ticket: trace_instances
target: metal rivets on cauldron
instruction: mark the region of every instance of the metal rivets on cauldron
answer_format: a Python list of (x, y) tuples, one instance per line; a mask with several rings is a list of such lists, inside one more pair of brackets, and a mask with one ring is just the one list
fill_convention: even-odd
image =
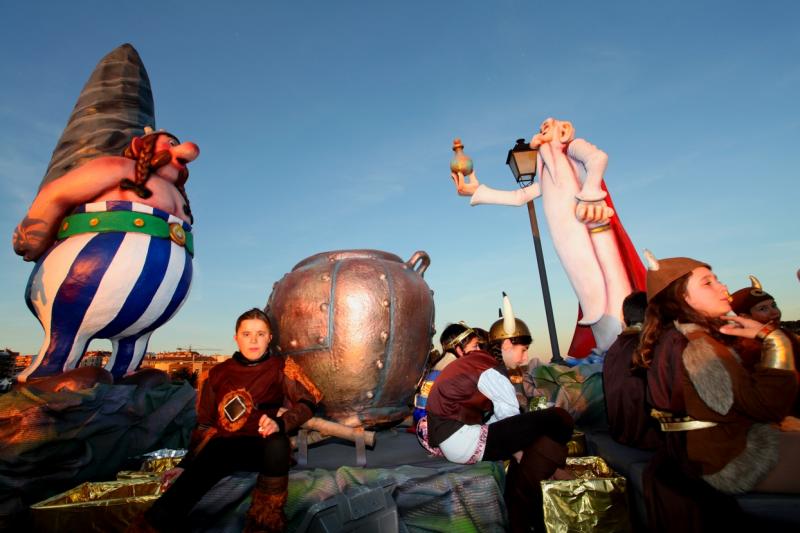
[(325, 282), (330, 281), (330, 275), (326, 273), (323, 273), (320, 277), (321, 280)]
[(388, 299), (384, 299), (382, 302), (382, 306), (385, 307), (389, 307), (390, 303)]
[(328, 307), (328, 303), (322, 302), (324, 303), (320, 304), (320, 311), (325, 312), (327, 312), (329, 305)]
[(323, 344), (325, 341), (325, 337), (321, 336), (320, 335), (317, 339), (318, 344)]
[(293, 339), (289, 341), (289, 343), (290, 347), (295, 348), (297, 347), (298, 343), (298, 341), (294, 339)]
[(381, 273), (379, 276), (379, 278), (381, 281), (385, 281), (386, 279), (387, 278), (385, 273)]
[(388, 340), (389, 336), (388, 332), (384, 331), (381, 331), (380, 336), (381, 340), (385, 343)]
[(333, 255), (332, 255), (328, 257), (329, 262), (334, 262), (336, 261), (336, 257)]
[(374, 393), (372, 391), (368, 391), (367, 390), (366, 395), (368, 399), (372, 399), (374, 397)]
[(376, 363), (377, 368), (379, 369), (383, 369), (384, 365), (383, 361), (381, 360), (377, 360)]

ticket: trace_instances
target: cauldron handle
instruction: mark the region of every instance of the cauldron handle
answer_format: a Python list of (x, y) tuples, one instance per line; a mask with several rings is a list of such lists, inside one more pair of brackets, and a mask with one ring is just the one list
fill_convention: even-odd
[[(428, 254), (424, 251), (416, 251), (412, 256), (406, 263), (408, 267), (416, 271), (420, 276), (424, 276), (424, 273), (430, 264), (430, 258)], [(419, 268), (415, 268), (419, 262)]]

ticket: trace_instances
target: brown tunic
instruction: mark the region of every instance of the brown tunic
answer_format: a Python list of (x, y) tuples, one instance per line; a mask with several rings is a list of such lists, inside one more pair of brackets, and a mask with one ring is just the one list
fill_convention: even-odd
[(614, 440), (626, 445), (644, 449), (655, 449), (661, 442), (661, 436), (656, 422), (650, 415), (650, 408), (647, 402), (647, 382), (646, 373), (641, 369), (632, 370), (632, 355), (639, 342), (638, 331), (622, 332), (607, 351), (603, 365), (603, 389), (610, 434)]
[[(648, 373), (649, 399), (654, 407), (670, 412), (677, 416), (690, 416), (697, 420), (717, 422), (715, 427), (686, 431), (686, 451), (689, 460), (699, 465), (706, 480), (721, 490), (735, 492), (752, 488), (753, 480), (745, 480), (747, 472), (755, 478), (759, 476), (753, 472), (767, 473), (777, 460), (777, 449), (766, 449), (777, 446), (777, 439), (764, 438), (761, 449), (753, 445), (756, 434), (769, 429), (765, 424), (779, 422), (790, 412), (797, 390), (796, 372), (762, 367), (757, 364), (750, 373), (743, 367), (734, 351), (694, 324), (681, 324), (681, 331), (672, 328), (664, 332), (654, 348), (654, 358)], [(728, 480), (717, 485), (710, 476), (720, 473), (724, 468)], [(730, 467), (733, 463), (738, 472), (732, 472)], [(755, 426), (761, 426), (757, 432), (750, 431)]]
[[(314, 407), (322, 397), (320, 392), (291, 358), (273, 355), (255, 364), (248, 362), (238, 353), (232, 358), (212, 368), (202, 388), (198, 408), (198, 425), (191, 442), (195, 446), (211, 437), (244, 436), (257, 436), (259, 420), (264, 414), (276, 420), (282, 432), (290, 433), (312, 417)], [(281, 416), (277, 415), (278, 408), (287, 408)], [(238, 417), (232, 421), (230, 414)]]

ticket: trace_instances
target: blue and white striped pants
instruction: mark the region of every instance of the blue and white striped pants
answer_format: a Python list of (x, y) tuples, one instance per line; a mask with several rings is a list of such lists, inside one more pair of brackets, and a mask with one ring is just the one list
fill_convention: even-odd
[[(19, 380), (56, 374), (76, 367), (91, 340), (97, 338), (111, 339), (113, 351), (106, 368), (118, 377), (137, 369), (144, 355), (151, 333), (174, 315), (186, 299), (192, 278), (192, 257), (185, 248), (168, 239), (153, 237), (143, 233), (110, 232), (78, 234), (59, 241), (38, 261), (30, 277), (26, 291), (26, 302), (41, 324), (46, 334), (42, 346), (29, 367), (18, 376)], [(188, 233), (192, 228), (176, 217), (153, 207), (128, 201), (104, 201), (82, 205), (73, 212), (133, 211), (155, 215), (171, 223), (181, 223)]]

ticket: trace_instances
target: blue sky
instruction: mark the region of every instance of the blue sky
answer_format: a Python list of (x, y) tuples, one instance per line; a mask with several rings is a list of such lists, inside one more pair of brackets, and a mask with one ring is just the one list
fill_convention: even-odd
[[(609, 2), (462, 1), (456, 2), (401, 2), (80, 2), (3, 2), (0, 11), (0, 225), (7, 237), (0, 251), (0, 344), (25, 353), (37, 352), (43, 334), (22, 296), (32, 265), (13, 255), (10, 234), (29, 206), (77, 96), (98, 60), (117, 45), (132, 42), (144, 60), (155, 95), (157, 124), (201, 146), (187, 186), (195, 216), (195, 276), (190, 297), (176, 317), (152, 336), (151, 351), (187, 345), (233, 350), (233, 320), (244, 309), (265, 304), (273, 284), (306, 256), (333, 249), (376, 248), (408, 258), (417, 250), (427, 250), (433, 261), (424, 278), (435, 292), (437, 328), (461, 319), (487, 328), (495, 318), (503, 289), (535, 333), (533, 353), (546, 357), (550, 350), (526, 209), (489, 206), (473, 207), (455, 193), (447, 171), (453, 137), (462, 137), (481, 181), (498, 188), (515, 186), (504, 158), (517, 137), (531, 137), (546, 116), (573, 121), (577, 133), (610, 154), (606, 180), (622, 221), (638, 250), (647, 247), (660, 257), (685, 255), (708, 261), (732, 290), (743, 286), (752, 272), (777, 299), (786, 319), (800, 319), (798, 183), (800, 6), (791, 0), (755, 4), (735, 1)], [(578, 303), (555, 255), (544, 219), (539, 217), (561, 348), (567, 350)], [(108, 341), (95, 341), (92, 348), (105, 349)]]

